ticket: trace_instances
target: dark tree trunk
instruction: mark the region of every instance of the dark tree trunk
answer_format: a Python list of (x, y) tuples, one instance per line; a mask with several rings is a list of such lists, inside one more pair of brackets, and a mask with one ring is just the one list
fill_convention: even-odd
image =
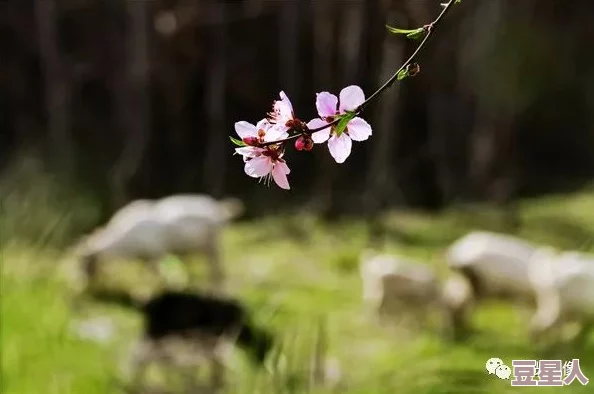
[[(314, 69), (314, 84), (316, 92), (329, 91), (336, 95), (337, 80), (335, 76), (336, 58), (336, 45), (340, 31), (339, 18), (333, 3), (312, 1), (311, 5), (313, 9), (314, 45), (313, 65)], [(336, 216), (337, 208), (335, 204), (335, 197), (333, 192), (337, 178), (337, 165), (329, 154), (327, 146), (321, 145), (316, 148), (314, 153), (317, 176), (314, 180), (313, 203), (316, 211), (318, 211), (323, 219), (329, 220)]]
[(60, 51), (59, 39), (57, 29), (57, 20), (59, 13), (55, 0), (35, 1), (39, 43), (39, 48), (42, 61), (42, 67), (45, 85), (44, 87), (46, 116), (50, 150), (50, 160), (62, 174), (71, 173), (73, 161), (73, 144), (71, 136), (70, 102), (71, 90), (67, 69)]
[[(400, 86), (398, 82), (382, 93), (380, 98), (372, 104), (374, 108), (369, 111), (373, 118), (368, 120), (373, 124), (373, 134), (370, 142), (372, 153), (367, 173), (366, 186), (364, 197), (364, 208), (368, 217), (371, 232), (369, 241), (373, 244), (381, 244), (385, 234), (381, 211), (396, 199), (403, 203), (403, 198), (399, 194), (397, 173), (393, 167), (395, 149), (398, 139), (399, 99), (400, 95)], [(398, 69), (404, 60), (405, 41), (401, 40), (395, 40), (383, 39), (381, 66), (375, 85), (380, 87)], [(403, 26), (405, 21), (398, 19), (402, 12), (391, 7), (385, 7), (388, 23)]]
[[(475, 196), (480, 200), (485, 200), (500, 206), (504, 208), (505, 220), (510, 230), (518, 229), (519, 219), (516, 207), (512, 202), (515, 192), (515, 164), (516, 156), (514, 147), (515, 143), (514, 121), (518, 109), (515, 97), (490, 97), (486, 93), (476, 95), (476, 110), (474, 131), (471, 136), (470, 173)], [(476, 39), (483, 48), (494, 48), (497, 38), (501, 38), (506, 26), (502, 21), (506, 21), (506, 2), (495, 2), (482, 5), (478, 10), (481, 15), (482, 23), (476, 25)], [(500, 79), (508, 79), (511, 83), (518, 78), (518, 67), (513, 67), (514, 75), (499, 76)], [(505, 160), (500, 159), (505, 156)]]
[(205, 157), (203, 178), (205, 183), (207, 192), (216, 197), (221, 197), (224, 192), (228, 145), (226, 136), (228, 132), (226, 128), (225, 98), (227, 65), (226, 64), (226, 49), (228, 45), (227, 38), (227, 6), (225, 3), (213, 4), (213, 10), (221, 24), (212, 26), (212, 40), (208, 58), (209, 66), (206, 75), (207, 80), (206, 101), (208, 109), (209, 125), (208, 148)]
[(114, 167), (111, 178), (112, 190), (112, 204), (114, 208), (119, 207), (130, 200), (129, 185), (132, 178), (138, 171), (143, 159), (151, 126), (150, 98), (150, 92), (148, 84), (148, 76), (150, 67), (147, 23), (148, 19), (147, 11), (148, 3), (140, 1), (126, 2), (126, 11), (130, 28), (124, 31), (124, 59), (123, 66), (118, 71), (115, 79), (116, 87), (114, 104), (123, 143), (123, 147)]
[(303, 4), (300, 0), (288, 2), (280, 9), (280, 21), (279, 32), (280, 38), (278, 41), (280, 46), (279, 50), (280, 82), (289, 97), (300, 97), (300, 85), (297, 81), (299, 69), (301, 63), (299, 58), (300, 48), (299, 42), (301, 11)]

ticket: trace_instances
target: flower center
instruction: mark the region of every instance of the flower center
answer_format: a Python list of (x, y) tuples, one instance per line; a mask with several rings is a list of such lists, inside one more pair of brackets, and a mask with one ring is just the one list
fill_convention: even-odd
[[(340, 115), (340, 113), (337, 108), (335, 115), (328, 116), (323, 119), (328, 123), (331, 123), (335, 121), (336, 120), (336, 116)], [(330, 133), (331, 135), (335, 135), (336, 133), (336, 129), (338, 124), (333, 124), (330, 128)], [(347, 134), (348, 128), (345, 128), (343, 132)], [(337, 107), (338, 109), (338, 105), (337, 103)]]
[(270, 157), (272, 161), (282, 161), (282, 157), (284, 153), (284, 149), (281, 143), (276, 145), (268, 145), (262, 153), (263, 157), (264, 156)]
[[(330, 134), (333, 135), (337, 135), (336, 131), (337, 127), (337, 124), (335, 124), (331, 126)], [(343, 133), (347, 133), (348, 132), (348, 128), (345, 128), (343, 131)]]

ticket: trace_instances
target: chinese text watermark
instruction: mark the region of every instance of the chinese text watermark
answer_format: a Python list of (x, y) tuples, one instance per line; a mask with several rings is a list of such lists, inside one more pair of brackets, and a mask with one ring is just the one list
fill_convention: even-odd
[(574, 359), (570, 361), (554, 360), (512, 360), (511, 367), (507, 365), (499, 358), (490, 358), (486, 363), (486, 370), (500, 379), (505, 380), (511, 379), (511, 386), (562, 386), (571, 384), (576, 380), (583, 385), (588, 384), (589, 380), (582, 371), (579, 359)]

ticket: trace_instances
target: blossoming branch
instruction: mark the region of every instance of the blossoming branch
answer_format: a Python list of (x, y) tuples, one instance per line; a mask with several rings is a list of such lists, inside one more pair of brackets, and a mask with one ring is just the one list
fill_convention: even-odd
[(389, 32), (395, 34), (403, 34), (408, 38), (416, 40), (423, 38), (414, 52), (388, 80), (367, 98), (359, 86), (351, 85), (342, 89), (338, 96), (328, 92), (320, 92), (316, 94), (316, 107), (319, 117), (306, 123), (296, 116), (291, 101), (282, 90), (279, 95), (280, 99), (273, 102), (272, 111), (255, 125), (245, 121), (235, 122), (235, 130), (240, 139), (230, 138), (233, 143), (239, 147), (235, 149), (235, 154), (241, 155), (245, 165), (244, 170), (247, 175), (262, 180), (268, 185), (272, 178), (278, 186), (284, 189), (290, 189), (287, 176), (290, 170), (284, 157), (287, 142), (294, 140), (294, 148), (299, 151), (309, 151), (313, 149), (314, 144), (322, 144), (327, 142), (329, 153), (337, 163), (343, 163), (351, 153), (352, 141), (366, 141), (372, 134), (372, 126), (359, 116), (365, 107), (396, 81), (418, 74), (420, 68), (415, 60), (443, 17), (447, 14), (453, 4), (460, 3), (461, 0), (452, 0), (441, 4), (443, 9), (434, 21), (422, 27), (409, 30), (386, 26)]

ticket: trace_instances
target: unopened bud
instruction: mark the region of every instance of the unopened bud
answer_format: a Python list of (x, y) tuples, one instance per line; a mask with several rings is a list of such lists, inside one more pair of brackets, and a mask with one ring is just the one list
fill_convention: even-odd
[(314, 144), (312, 139), (308, 136), (304, 135), (301, 135), (295, 142), (295, 147), (298, 151), (307, 150), (305, 151), (310, 151), (313, 147)]
[(251, 136), (246, 136), (248, 137), (244, 137), (242, 140), (246, 145), (253, 146), (258, 146), (259, 144), (259, 140), (257, 137)]
[(298, 137), (294, 144), (296, 150), (301, 151), (303, 150), (305, 146), (305, 142), (302, 136), (301, 136), (299, 137)]
[(308, 137), (308, 138), (305, 139), (305, 144), (304, 149), (307, 151), (309, 151), (313, 149), (314, 143), (312, 139)]
[(408, 75), (412, 77), (413, 76), (417, 75), (420, 71), (420, 65), (417, 63), (412, 63), (407, 67), (408, 73)]

